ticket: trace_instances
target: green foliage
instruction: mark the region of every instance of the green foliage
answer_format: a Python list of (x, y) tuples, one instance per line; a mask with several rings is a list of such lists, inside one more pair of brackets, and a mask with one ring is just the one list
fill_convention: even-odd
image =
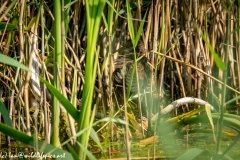
[(36, 145), (36, 141), (36, 139), (32, 137), (25, 134), (26, 133), (19, 132), (19, 131), (12, 128), (2, 123), (0, 123), (0, 131), (6, 135), (7, 135), (14, 139), (18, 141), (26, 144), (32, 147), (37, 149), (39, 151), (46, 153), (50, 153), (52, 155), (64, 155), (65, 158), (71, 160), (73, 160), (73, 158), (71, 154), (66, 151), (51, 145), (39, 140), (37, 140), (38, 141), (38, 145)]
[(227, 69), (226, 65), (225, 65), (221, 59), (217, 54), (213, 48), (212, 46), (202, 32), (201, 35), (206, 44), (207, 44), (208, 48), (213, 56), (214, 58), (215, 64), (216, 62), (217, 67), (223, 71), (226, 71)]
[(8, 126), (12, 127), (12, 122), (9, 116), (9, 113), (2, 101), (0, 99), (0, 109), (1, 115), (2, 115), (5, 122)]
[(4, 22), (0, 22), (0, 31), (7, 30), (16, 30), (18, 28), (17, 25), (16, 25), (9, 23)]
[(133, 45), (134, 44), (135, 45), (136, 44), (135, 35), (133, 24), (133, 22), (132, 17), (133, 19), (132, 14), (130, 8), (130, 4), (128, 0), (126, 0), (127, 13), (128, 29), (131, 39)]
[[(110, 106), (115, 109), (115, 105), (111, 100), (114, 91), (110, 80), (108, 93), (106, 98), (104, 81), (106, 77), (112, 79), (113, 67), (104, 72), (106, 59), (110, 58), (109, 64), (113, 64), (113, 48), (123, 44), (129, 35), (133, 46), (135, 63), (132, 75), (138, 74), (136, 65), (140, 58), (136, 57), (136, 49), (139, 39), (143, 38), (145, 42), (151, 45), (152, 37), (159, 39), (153, 39), (159, 42), (158, 51), (149, 52), (148, 57), (152, 67), (155, 74), (152, 78), (163, 84), (168, 87), (169, 81), (173, 82), (173, 90), (177, 88), (182, 96), (185, 90), (182, 79), (183, 71), (175, 69), (182, 65), (186, 65), (184, 58), (190, 53), (190, 59), (188, 67), (192, 67), (192, 70), (187, 70), (191, 80), (197, 78), (202, 68), (192, 63), (200, 64), (204, 56), (204, 67), (209, 67), (204, 75), (204, 85), (188, 84), (188, 89), (197, 89), (201, 92), (214, 89), (208, 84), (219, 85), (220, 81), (216, 82), (210, 80), (211, 68), (224, 71), (223, 77), (216, 77), (224, 80), (223, 93), (218, 97), (223, 97), (220, 108), (223, 115), (223, 124), (240, 132), (239, 116), (223, 113), (226, 108), (239, 100), (240, 96), (225, 101), (227, 80), (231, 75), (234, 80), (239, 78), (239, 73), (234, 70), (235, 66), (239, 65), (237, 57), (239, 48), (235, 45), (239, 39), (239, 6), (234, 6), (232, 2), (226, 3), (220, 0), (212, 5), (212, 10), (207, 10), (200, 0), (190, 9), (186, 7), (188, 2), (184, 3), (180, 1), (168, 4), (163, 1), (140, 0), (136, 2), (109, 0), (88, 0), (84, 1), (68, 0), (48, 2), (39, 1), (20, 3), (16, 0), (2, 2), (0, 20), (0, 31), (2, 31), (2, 42), (0, 58), (0, 63), (4, 63), (3, 71), (0, 75), (4, 78), (5, 75), (9, 82), (6, 83), (7, 87), (19, 87), (26, 78), (23, 70), (31, 72), (27, 67), (15, 60), (4, 55), (12, 55), (19, 58), (22, 63), (28, 63), (31, 54), (27, 52), (32, 45), (30, 35), (34, 24), (37, 31), (38, 37), (38, 50), (42, 50), (42, 59), (40, 53), (38, 57), (42, 64), (40, 68), (45, 76), (53, 75), (54, 80), (40, 77), (41, 82), (48, 88), (52, 95), (53, 104), (51, 114), (52, 132), (59, 133), (59, 122), (60, 102), (74, 122), (73, 129), (77, 124), (76, 131), (72, 131), (73, 136), (61, 144), (52, 142), (55, 146), (45, 143), (16, 130), (12, 129), (12, 121), (7, 110), (2, 101), (0, 101), (0, 112), (7, 126), (0, 123), (0, 132), (45, 153), (65, 153), (69, 159), (85, 159), (87, 154), (89, 159), (96, 159), (87, 148), (90, 136), (102, 151), (104, 150), (100, 141), (93, 127), (98, 123), (113, 122), (128, 125), (124, 120), (105, 118), (94, 123), (95, 105), (93, 108), (93, 98), (97, 97), (100, 104), (100, 111), (103, 105), (100, 96), (111, 102)], [(181, 129), (187, 124), (207, 123), (215, 131), (214, 125), (219, 121), (220, 113), (212, 113), (207, 105), (205, 109), (201, 108), (172, 118), (159, 127), (164, 134)], [(199, 148), (193, 148), (176, 159), (194, 159), (205, 151)], [(67, 86), (64, 80), (60, 88), (61, 80), (65, 78), (64, 73), (65, 67), (74, 68), (74, 74), (67, 83), (72, 83)], [(11, 102), (21, 104), (20, 108), (24, 110), (24, 101), (19, 101), (24, 90), (20, 90)], [(201, 6), (201, 10), (205, 16), (200, 15), (196, 17), (191, 10), (197, 5)], [(140, 94), (130, 96), (131, 84), (127, 91), (127, 101), (138, 98)], [(213, 20), (215, 13), (219, 12), (218, 8), (214, 11), (214, 5), (220, 6), (222, 13)], [(158, 85), (152, 95), (159, 96), (161, 85)], [(72, 94), (66, 95), (61, 93), (65, 86)], [(70, 146), (70, 141), (77, 139), (76, 148)], [(79, 32), (74, 32), (77, 27), (69, 25), (76, 20)], [(171, 90), (169, 96), (177, 97), (179, 93)], [(103, 55), (100, 51), (105, 50), (104, 46), (108, 48), (107, 53)], [(69, 149), (69, 153), (59, 148), (65, 146)], [(219, 157), (224, 156), (231, 147), (227, 148)], [(224, 33), (231, 33), (234, 38), (230, 42), (229, 35)], [(167, 74), (161, 74), (167, 71), (171, 71), (171, 77)], [(216, 47), (222, 52), (221, 56), (216, 51)], [(3, 91), (10, 98), (8, 89)], [(58, 141), (59, 134), (52, 135)], [(156, 24), (154, 17), (158, 16), (159, 20)], [(223, 28), (220, 32), (215, 29), (216, 27)], [(226, 63), (231, 60), (231, 68)], [(236, 138), (230, 146), (235, 146)], [(80, 60), (80, 67), (76, 65), (78, 60)], [(65, 35), (61, 32), (64, 25)], [(61, 69), (63, 76), (58, 76)], [(168, 88), (163, 95), (165, 99)], [(14, 66), (14, 68), (6, 67), (6, 65)], [(79, 104), (81, 112), (76, 108)], [(220, 58), (225, 58), (225, 64)], [(230, 28), (230, 21), (234, 22)], [(155, 32), (159, 28), (161, 33)], [(135, 119), (136, 127), (139, 123)], [(19, 122), (19, 129), (23, 122)], [(210, 62), (213, 56), (214, 63)], [(96, 82), (96, 73), (99, 78)], [(43, 11), (40, 16), (40, 8)], [(199, 53), (199, 57), (193, 56)], [(44, 56), (48, 56), (46, 62)], [(201, 82), (200, 78), (195, 82)], [(238, 85), (236, 80), (234, 87)], [(223, 125), (220, 122), (218, 128)], [(216, 130), (221, 134), (222, 130)], [(15, 72), (19, 75), (14, 77)], [(238, 15), (232, 13), (237, 11)], [(180, 16), (179, 11), (184, 14)], [(217, 46), (213, 44), (224, 44)], [(40, 17), (42, 22), (38, 22)], [(96, 43), (101, 45), (96, 47)], [(66, 64), (64, 60), (69, 60)], [(105, 75), (108, 71), (110, 75)], [(67, 95), (71, 99), (69, 102)], [(87, 18), (82, 20), (83, 16)], [(198, 53), (192, 50), (196, 49)], [(166, 62), (161, 60), (165, 58)], [(44, 67), (43, 63), (48, 65)], [(102, 23), (102, 16), (104, 25)]]
[(192, 160), (196, 158), (196, 157), (200, 155), (204, 152), (208, 152), (207, 151), (202, 149), (197, 148), (194, 148), (190, 149), (184, 153), (176, 159), (174, 160)]
[(40, 79), (46, 86), (51, 92), (64, 107), (67, 111), (72, 117), (75, 121), (78, 121), (80, 113), (72, 104), (69, 100), (64, 97), (55, 87), (48, 82), (42, 78), (40, 76)]
[[(149, 0), (141, 0), (140, 3), (142, 5), (147, 5), (151, 3), (153, 1)], [(130, 3), (130, 9), (133, 9), (137, 8), (137, 2), (134, 2)], [(127, 7), (125, 7), (119, 11), (118, 14), (122, 14), (126, 12), (127, 12)]]
[(30, 69), (26, 67), (26, 66), (19, 62), (15, 60), (14, 59), (2, 54), (0, 54), (0, 62), (6, 64), (13, 66), (18, 67), (24, 70), (29, 71), (30, 71)]
[[(54, 45), (53, 64), (54, 62), (53, 73), (54, 77), (53, 84), (56, 89), (60, 91), (60, 80), (62, 80), (62, 78), (60, 78), (58, 74), (58, 70), (61, 65), (61, 63), (64, 58), (62, 55), (62, 48), (61, 48), (63, 44), (62, 45), (61, 36), (62, 32), (61, 31), (61, 2), (58, 0), (54, 0), (53, 3), (53, 11), (54, 19), (53, 28), (54, 34), (53, 34), (55, 41), (54, 40)], [(60, 119), (60, 104), (56, 97), (53, 97), (52, 102), (52, 108), (51, 127), (52, 132), (51, 137), (51, 144), (52, 144), (57, 147), (60, 145), (59, 134), (59, 130), (58, 130)]]

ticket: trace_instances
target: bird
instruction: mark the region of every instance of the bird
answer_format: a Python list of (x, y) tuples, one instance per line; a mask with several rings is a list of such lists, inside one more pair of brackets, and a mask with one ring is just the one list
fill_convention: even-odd
[[(116, 88), (120, 86), (120, 88), (123, 88), (123, 77), (125, 77), (125, 88), (128, 89), (128, 87), (131, 87), (131, 95), (135, 95), (139, 92), (142, 94), (148, 87), (149, 89), (150, 80), (151, 68), (149, 64), (149, 61), (146, 55), (149, 52), (145, 49), (143, 41), (139, 41), (137, 46), (136, 49), (136, 58), (138, 59), (136, 65), (137, 69), (134, 70), (135, 61), (134, 54), (134, 50), (132, 44), (131, 46), (131, 42), (127, 42), (124, 47), (123, 47), (116, 51), (122, 56), (119, 56), (115, 61), (115, 69), (113, 73), (114, 85), (115, 83)], [(136, 70), (138, 74), (138, 82), (137, 80), (137, 79)], [(125, 65), (125, 73), (124, 70), (124, 63)], [(138, 89), (138, 84), (139, 82), (139, 91)], [(132, 78), (132, 75), (133, 71), (134, 73)], [(132, 84), (131, 82), (132, 79)]]

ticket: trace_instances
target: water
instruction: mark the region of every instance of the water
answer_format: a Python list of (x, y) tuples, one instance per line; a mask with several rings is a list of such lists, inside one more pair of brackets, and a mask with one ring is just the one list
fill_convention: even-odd
[[(182, 154), (188, 150), (194, 148), (199, 148), (207, 151), (198, 156), (195, 160), (211, 160), (216, 152), (216, 144), (214, 141), (212, 130), (208, 126), (206, 127), (201, 126), (202, 130), (200, 130), (198, 125), (194, 125), (187, 135), (185, 129), (180, 132), (173, 132), (167, 135), (159, 136), (159, 142), (155, 143), (155, 148), (153, 144), (143, 145), (139, 143), (139, 139), (133, 138), (131, 141), (131, 155), (132, 159), (147, 159), (147, 157), (155, 157), (155, 159), (164, 159), (168, 160), (175, 159)], [(110, 158), (126, 158), (126, 149), (125, 144), (123, 139), (117, 142), (113, 143), (112, 148), (114, 149), (116, 154), (112, 154)], [(227, 147), (233, 143), (236, 137), (230, 137), (238, 134), (233, 130), (227, 127), (224, 127), (224, 131), (232, 134), (227, 135), (225, 132), (225, 135), (222, 137), (221, 148), (223, 152)], [(232, 159), (235, 160), (240, 160), (240, 142), (238, 141), (230, 150), (225, 156), (229, 156), (222, 159), (224, 160)], [(98, 156), (99, 159), (104, 159), (104, 156)], [(133, 132), (133, 137), (137, 137), (134, 134)], [(191, 133), (196, 132), (197, 133)]]

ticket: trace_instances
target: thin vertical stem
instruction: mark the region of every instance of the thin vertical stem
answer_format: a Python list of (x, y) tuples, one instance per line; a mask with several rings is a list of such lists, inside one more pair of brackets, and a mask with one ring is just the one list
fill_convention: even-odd
[[(225, 108), (224, 104), (225, 102), (226, 92), (227, 74), (227, 68), (226, 71), (223, 71), (223, 77), (222, 94), (222, 101), (220, 108), (220, 114), (218, 124), (218, 130), (217, 147), (217, 154), (220, 153), (221, 143), (222, 132), (223, 124), (223, 119)], [(230, 30), (231, 14), (231, 3), (230, 1), (230, 5), (227, 11), (226, 26), (226, 38), (225, 43), (226, 43), (224, 51), (225, 53), (225, 65), (228, 69), (227, 65), (228, 66), (229, 47), (230, 34)]]
[[(27, 128), (26, 133), (29, 135), (31, 135), (30, 128), (30, 123), (29, 106), (29, 102), (28, 104), (29, 100), (28, 92), (27, 88), (28, 90), (28, 84), (30, 77), (30, 73), (26, 72), (26, 80), (23, 88), (24, 90), (24, 97), (25, 105), (24, 105), (26, 120), (26, 126)], [(19, 22), (19, 28), (20, 44), (20, 55), (24, 55), (24, 48), (23, 27), (22, 29), (23, 23), (23, 18), (25, 7), (25, 2), (26, 4), (25, 0), (23, 0), (22, 3), (20, 15)], [(31, 57), (29, 60), (29, 65), (31, 65)]]
[[(127, 108), (127, 103), (126, 98), (125, 88), (126, 84), (125, 86), (126, 81), (125, 83), (126, 68), (125, 62), (125, 58), (124, 56), (123, 71), (123, 90), (124, 106), (125, 120), (128, 124)], [(125, 125), (125, 139), (126, 145), (127, 159), (130, 160), (131, 158), (130, 142), (129, 141), (129, 126), (127, 125)]]
[[(61, 65), (61, 59), (62, 61), (61, 54), (61, 28), (60, 30), (61, 24), (61, 2), (58, 0), (54, 0), (54, 23), (54, 36), (55, 40), (54, 45), (54, 68), (54, 87), (60, 91), (60, 80), (57, 72), (57, 67)], [(51, 142), (54, 146), (59, 147), (60, 143), (59, 138), (59, 125), (60, 119), (59, 121), (60, 111), (60, 104), (56, 97), (54, 95), (53, 97), (52, 116), (51, 125), (51, 129), (52, 133), (51, 138)]]
[(61, 48), (61, 58), (62, 56), (61, 61), (61, 83), (65, 84), (65, 69), (64, 65), (65, 61), (64, 62), (65, 50), (64, 40), (65, 38), (65, 21), (64, 14), (65, 16), (64, 7), (64, 0), (62, 0), (61, 7), (61, 19), (62, 17), (61, 22), (61, 45), (62, 43)]
[[(44, 83), (43, 85), (43, 104), (44, 120), (44, 125), (45, 129), (44, 127), (45, 135), (45, 141), (48, 143), (50, 143), (49, 130), (49, 120), (47, 108), (46, 95), (46, 87)], [(41, 26), (42, 36), (41, 34), (42, 38), (41, 47), (42, 57), (42, 61), (44, 61), (45, 53), (45, 43), (44, 39), (45, 33), (44, 26), (45, 28), (44, 17), (44, 11), (43, 0), (41, 2), (41, 8), (40, 6), (41, 12)], [(46, 78), (45, 73), (45, 64), (43, 63), (44, 66), (42, 70), (42, 75), (44, 79)]]

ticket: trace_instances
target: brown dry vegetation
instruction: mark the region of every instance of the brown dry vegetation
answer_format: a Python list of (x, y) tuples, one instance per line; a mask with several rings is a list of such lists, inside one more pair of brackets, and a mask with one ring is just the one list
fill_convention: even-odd
[[(146, 17), (140, 39), (147, 51), (144, 56), (150, 69), (149, 78), (149, 94), (141, 97), (134, 101), (128, 102), (128, 106), (138, 106), (129, 111), (137, 117), (141, 114), (142, 110), (147, 110), (149, 114), (143, 114), (149, 118), (174, 100), (185, 97), (193, 97), (205, 100), (219, 110), (220, 105), (240, 94), (240, 20), (240, 12), (237, 0), (233, 4), (228, 0), (180, 0), (154, 0), (152, 1), (131, 1), (132, 20), (135, 33), (137, 32), (145, 14)], [(54, 43), (53, 20), (53, 1), (43, 1), (44, 7), (43, 11), (39, 13), (39, 5), (40, 1), (8, 1), (0, 0), (0, 22), (4, 22), (0, 31), (0, 52), (32, 68), (34, 60), (38, 65), (39, 74), (52, 84), (54, 76), (53, 71)], [(93, 102), (92, 106), (96, 106), (98, 114), (105, 116), (110, 113), (114, 114), (121, 110), (123, 104), (127, 102), (116, 90), (117, 86), (113, 80), (116, 61), (126, 52), (121, 52), (122, 46), (126, 49), (132, 48), (128, 25), (126, 5), (126, 1), (117, 1), (111, 6), (106, 3), (102, 17), (97, 43), (100, 48), (100, 52), (97, 67), (96, 81), (93, 96)], [(33, 123), (40, 110), (44, 116), (40, 116), (38, 123), (40, 135), (49, 135), (40, 138), (50, 142), (50, 136), (48, 128), (51, 116), (51, 95), (41, 83), (39, 94), (34, 88), (34, 82), (29, 74), (25, 71), (0, 63), (0, 97), (9, 110), (14, 128), (30, 135), (33, 130)], [(66, 81), (62, 86), (62, 93), (70, 100), (73, 94), (77, 94), (76, 106), (80, 111), (82, 102), (82, 93), (84, 86), (85, 68), (86, 64), (87, 30), (85, 2), (80, 0), (72, 4), (65, 14), (65, 37), (63, 42), (65, 49), (63, 71), (59, 65), (58, 74)], [(63, 116), (61, 125), (60, 133), (66, 132), (64, 139), (74, 134), (69, 124), (71, 120)], [(239, 100), (236, 100), (229, 105), (235, 114), (239, 114)], [(107, 28), (109, 12), (111, 7), (114, 7), (111, 31)], [(181, 114), (199, 106), (186, 105), (181, 108)], [(13, 24), (13, 29), (6, 28), (5, 23)], [(77, 92), (73, 91), (73, 83), (76, 83)], [(36, 52), (36, 58), (31, 58), (32, 52)], [(40, 13), (39, 22), (34, 21)], [(179, 114), (177, 109), (174, 114)], [(224, 87), (224, 83), (226, 83), (226, 91)], [(62, 107), (62, 113), (66, 112)], [(76, 75), (76, 82), (73, 81)], [(30, 126), (31, 130), (26, 131)], [(25, 2), (25, 7), (21, 8)]]

